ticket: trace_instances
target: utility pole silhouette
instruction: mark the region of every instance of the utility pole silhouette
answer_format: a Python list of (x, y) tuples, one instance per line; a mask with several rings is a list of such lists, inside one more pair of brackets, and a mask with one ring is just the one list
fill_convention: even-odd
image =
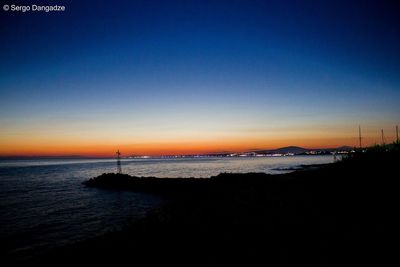
[(381, 129), (381, 133), (382, 145), (385, 145), (385, 140), (384, 133), (383, 129)]
[(122, 173), (121, 162), (121, 158), (120, 156), (121, 154), (119, 150), (116, 152), (117, 158), (117, 173), (120, 174)]
[(398, 130), (398, 125), (396, 125), (396, 142), (399, 143), (399, 139)]
[(362, 143), (361, 128), (359, 124), (359, 146), (360, 150), (362, 147)]

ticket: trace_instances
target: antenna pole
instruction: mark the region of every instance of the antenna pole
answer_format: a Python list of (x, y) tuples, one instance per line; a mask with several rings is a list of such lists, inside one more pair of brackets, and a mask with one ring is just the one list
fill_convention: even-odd
[(398, 125), (396, 125), (396, 142), (399, 143), (399, 139), (398, 130)]
[(362, 147), (362, 143), (361, 128), (359, 124), (359, 146), (360, 150)]
[(117, 173), (120, 174), (122, 173), (121, 163), (120, 159), (122, 158), (120, 156), (121, 154), (119, 150), (116, 152), (117, 158)]

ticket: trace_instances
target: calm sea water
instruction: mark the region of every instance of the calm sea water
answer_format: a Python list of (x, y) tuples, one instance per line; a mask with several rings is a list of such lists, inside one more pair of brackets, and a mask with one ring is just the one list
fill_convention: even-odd
[[(152, 195), (130, 192), (114, 192), (93, 188), (88, 188), (82, 185), (83, 181), (106, 172), (116, 172), (116, 162), (112, 159), (99, 159), (63, 160), (51, 159), (49, 160), (0, 160), (0, 223), (1, 253), (8, 257), (24, 257), (42, 253), (52, 248), (103, 234), (108, 231), (117, 230), (130, 222), (145, 216), (146, 212), (159, 206), (163, 203), (163, 199)], [(212, 158), (152, 159), (134, 159), (122, 161), (122, 168), (124, 173), (140, 176), (173, 177), (209, 177), (224, 172), (264, 172), (272, 174), (286, 172), (288, 168), (295, 167), (304, 164), (319, 164), (333, 162), (333, 156), (294, 156), (292, 157), (243, 158)]]

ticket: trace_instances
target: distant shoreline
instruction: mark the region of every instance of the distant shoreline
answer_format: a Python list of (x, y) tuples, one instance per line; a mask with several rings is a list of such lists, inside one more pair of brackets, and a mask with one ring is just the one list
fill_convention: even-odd
[[(271, 156), (273, 155), (265, 156), (245, 156), (247, 157), (239, 156), (182, 156), (171, 156), (149, 157), (121, 157), (121, 160), (130, 160), (135, 159), (139, 160), (158, 159), (196, 159), (219, 158), (264, 158), (285, 157), (308, 156), (312, 157), (315, 156), (332, 156), (332, 154), (297, 154), (293, 155), (289, 155)], [(0, 157), (0, 160), (8, 161), (9, 160), (116, 160), (115, 157)]]
[[(288, 156), (311, 155), (330, 155), (334, 153), (345, 154), (355, 149), (347, 145), (335, 148), (306, 148), (294, 146), (288, 146), (275, 149), (263, 150), (254, 150), (238, 152), (239, 151), (221, 152), (215, 152), (196, 154), (159, 155), (127, 155), (120, 157), (123, 159), (145, 159), (182, 158), (201, 158), (224, 157), (271, 157)], [(39, 159), (116, 159), (112, 156), (93, 156), (71, 155), (39, 156), (31, 156), (18, 155), (14, 156), (0, 156), (0, 159)]]

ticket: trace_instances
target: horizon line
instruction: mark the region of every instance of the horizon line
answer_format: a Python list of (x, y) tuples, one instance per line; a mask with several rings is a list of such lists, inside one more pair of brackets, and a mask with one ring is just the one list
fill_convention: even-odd
[[(287, 146), (272, 148), (256, 148), (240, 151), (217, 151), (197, 153), (177, 153), (155, 154), (141, 154), (129, 153), (123, 158), (130, 157), (142, 157), (146, 156), (151, 157), (159, 157), (180, 156), (184, 156), (188, 157), (193, 156), (203, 156), (215, 154), (215, 155), (232, 154), (248, 153), (260, 151), (272, 151), (287, 148), (293, 147), (298, 148), (309, 150), (324, 150), (335, 149), (343, 147), (356, 148), (356, 146), (342, 145), (338, 146), (326, 147), (307, 147), (292, 145)], [(101, 159), (114, 158), (113, 153), (108, 154), (91, 154), (93, 155), (87, 154), (88, 155), (82, 154), (45, 154), (28, 154), (4, 155), (0, 155), (0, 159), (13, 158), (56, 158), (73, 159), (80, 158), (84, 159), (95, 158)], [(119, 149), (117, 147), (116, 151)]]

